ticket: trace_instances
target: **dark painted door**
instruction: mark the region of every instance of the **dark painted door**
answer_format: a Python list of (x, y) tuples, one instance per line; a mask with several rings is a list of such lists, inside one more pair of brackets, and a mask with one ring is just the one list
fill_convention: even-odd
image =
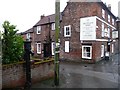
[(48, 57), (52, 56), (51, 53), (51, 43), (45, 43), (44, 46), (44, 57)]

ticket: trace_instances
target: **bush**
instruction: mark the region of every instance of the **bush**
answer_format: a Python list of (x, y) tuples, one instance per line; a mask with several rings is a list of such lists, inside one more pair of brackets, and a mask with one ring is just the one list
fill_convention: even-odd
[(17, 31), (19, 30), (16, 30), (16, 26), (12, 25), (9, 25), (11, 24), (7, 21), (5, 21), (3, 25), (4, 30), (2, 42), (2, 54), (3, 52), (2, 59), (2, 63), (4, 64), (8, 64), (17, 62), (22, 58), (23, 54), (23, 38), (21, 36), (17, 35)]

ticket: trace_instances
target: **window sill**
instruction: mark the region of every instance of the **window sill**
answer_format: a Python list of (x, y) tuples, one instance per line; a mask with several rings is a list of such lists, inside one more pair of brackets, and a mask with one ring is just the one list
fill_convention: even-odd
[(68, 38), (66, 37), (72, 37), (70, 36), (64, 36), (64, 37)]
[(83, 57), (82, 59), (87, 60), (92, 60), (92, 58)]
[(41, 54), (41, 52), (37, 52), (37, 54)]
[(42, 33), (38, 33), (36, 34), (40, 34)]

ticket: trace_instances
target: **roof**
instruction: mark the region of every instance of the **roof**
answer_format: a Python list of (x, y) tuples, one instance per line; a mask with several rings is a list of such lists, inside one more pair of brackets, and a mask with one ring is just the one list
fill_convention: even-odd
[[(112, 16), (113, 16), (114, 19), (118, 19), (117, 18), (111, 11), (112, 10), (109, 10), (107, 6), (100, 0), (70, 0), (66, 3), (73, 2), (96, 2), (100, 5)], [(68, 5), (68, 3), (63, 11), (63, 13), (65, 9), (66, 9)]]
[(33, 28), (31, 28), (27, 30), (18, 34), (23, 35), (29, 33), (33, 33)]
[(26, 29), (25, 33), (32, 33), (33, 32), (33, 28), (31, 28), (27, 30)]
[[(44, 17), (35, 24), (34, 26), (43, 25), (43, 24), (54, 23), (55, 21), (55, 14), (51, 14), (53, 15), (49, 15)], [(60, 12), (60, 22), (62, 20), (62, 16)]]
[(107, 6), (102, 2), (98, 2), (110, 15), (114, 17), (114, 19), (118, 19), (117, 18), (111, 11), (112, 10), (109, 10)]

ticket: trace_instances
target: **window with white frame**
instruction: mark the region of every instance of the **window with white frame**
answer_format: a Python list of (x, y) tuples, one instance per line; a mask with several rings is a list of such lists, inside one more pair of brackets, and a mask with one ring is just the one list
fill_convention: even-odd
[(114, 26), (114, 19), (112, 19), (112, 23)]
[(101, 32), (102, 36), (103, 38), (104, 36), (104, 32), (105, 34), (104, 27), (104, 23), (102, 23), (102, 34)]
[(52, 47), (52, 55), (56, 54), (55, 53), (55, 42), (52, 42), (51, 49)]
[(103, 36), (108, 37), (109, 37), (109, 33), (108, 30), (109, 32), (108, 28), (105, 28), (105, 35)]
[(87, 45), (89, 46), (85, 45), (83, 45), (82, 48), (82, 58), (88, 59), (92, 59), (92, 46)]
[(64, 26), (64, 37), (70, 37), (71, 35), (71, 25), (67, 25), (69, 26)]
[(40, 34), (41, 32), (41, 26), (37, 26), (37, 34)]
[(29, 40), (30, 40), (30, 33), (27, 33), (26, 35), (26, 39)]
[(110, 39), (110, 27), (108, 27), (108, 35), (107, 35)]
[(52, 23), (51, 25), (51, 29), (54, 30), (55, 30), (55, 23)]
[(69, 41), (65, 41), (65, 52), (69, 52)]
[(108, 13), (108, 22), (110, 22), (110, 15)]
[(104, 45), (101, 45), (101, 57), (104, 57), (104, 50), (105, 52), (104, 48), (105, 49)]
[(114, 53), (114, 44), (112, 44), (112, 53)]
[(37, 43), (37, 53), (40, 54), (41, 54), (41, 43)]
[(102, 9), (102, 17), (105, 18), (105, 11), (106, 10)]

